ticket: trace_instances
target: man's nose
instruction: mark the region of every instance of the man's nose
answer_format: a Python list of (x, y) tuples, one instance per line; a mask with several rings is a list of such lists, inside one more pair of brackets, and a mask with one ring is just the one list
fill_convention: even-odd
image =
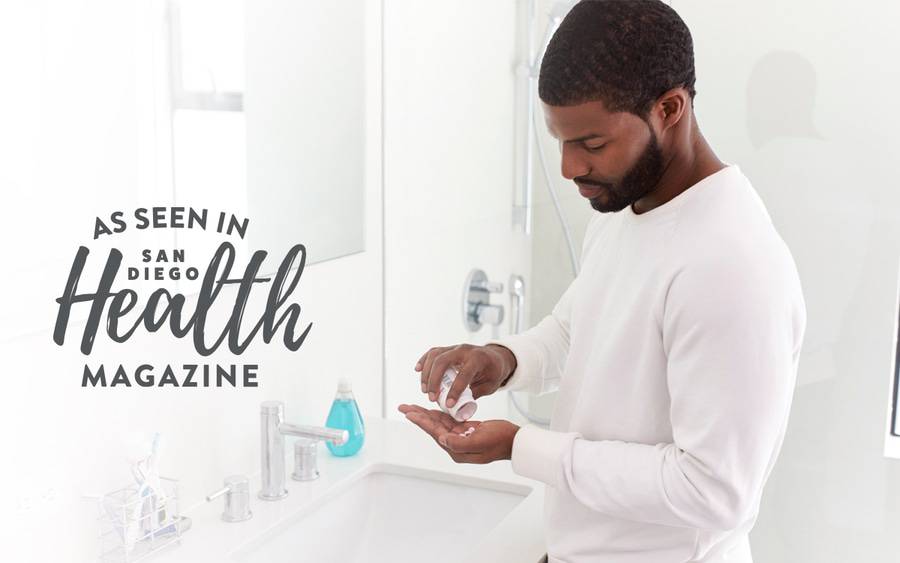
[(564, 178), (571, 180), (577, 177), (585, 176), (590, 173), (590, 167), (587, 162), (577, 156), (576, 151), (564, 143), (561, 146), (561, 171)]

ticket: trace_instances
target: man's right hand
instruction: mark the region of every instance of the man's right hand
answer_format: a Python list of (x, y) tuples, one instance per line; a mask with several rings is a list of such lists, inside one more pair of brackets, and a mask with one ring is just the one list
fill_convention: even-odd
[(448, 367), (457, 367), (458, 374), (449, 392), (446, 403), (448, 407), (452, 407), (466, 387), (470, 385), (474, 398), (491, 394), (501, 387), (516, 369), (516, 357), (508, 348), (495, 344), (483, 346), (475, 346), (467, 344), (461, 344), (455, 346), (430, 348), (416, 363), (415, 370), (421, 372), (421, 387), (423, 392), (428, 393), (430, 401), (436, 401), (440, 390), (442, 376)]

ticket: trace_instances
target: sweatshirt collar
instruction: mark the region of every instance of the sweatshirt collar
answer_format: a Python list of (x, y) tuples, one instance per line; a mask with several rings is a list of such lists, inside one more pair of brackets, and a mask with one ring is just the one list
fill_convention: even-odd
[(704, 178), (686, 189), (667, 202), (648, 211), (639, 214), (634, 212), (631, 204), (622, 211), (624, 220), (636, 223), (647, 223), (654, 222), (664, 217), (672, 216), (686, 202), (701, 196), (707, 186), (720, 182), (726, 177), (741, 172), (737, 164), (727, 164), (724, 168)]

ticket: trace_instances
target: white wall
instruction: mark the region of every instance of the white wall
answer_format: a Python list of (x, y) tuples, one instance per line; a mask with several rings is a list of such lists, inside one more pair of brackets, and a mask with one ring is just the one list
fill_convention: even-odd
[[(427, 399), (420, 391), (419, 375), (413, 368), (418, 358), (431, 347), (469, 342), (477, 344), (508, 331), (509, 298), (505, 291), (491, 300), (506, 307), (507, 317), (501, 327), (485, 327), (473, 335), (464, 329), (461, 300), (464, 281), (471, 267), (483, 268), (491, 280), (506, 285), (512, 272), (530, 279), (529, 237), (512, 228), (512, 210), (515, 175), (514, 159), (516, 40), (516, 0), (482, 1), (391, 0), (385, 3), (385, 260), (386, 392), (388, 417), (401, 417), (395, 406), (411, 402), (426, 405)], [(505, 394), (479, 399), (478, 419), (508, 417)]]
[[(54, 299), (60, 294), (78, 245), (90, 242), (95, 214), (142, 205), (166, 205), (171, 202), (158, 192), (146, 196), (138, 188), (150, 172), (137, 164), (146, 161), (136, 77), (138, 27), (146, 22), (137, 4), (117, 1), (4, 6), (0, 20), (0, 61), (7, 70), (0, 106), (5, 125), (0, 133), (4, 162), (0, 169), (5, 217), (2, 223), (4, 306), (0, 355), (4, 361), (3, 389), (0, 398), (0, 431), (3, 447), (2, 482), (6, 484), (2, 559), (13, 561), (92, 561), (96, 559), (94, 507), (80, 496), (112, 489), (132, 482), (126, 457), (132, 454), (135, 442), (159, 430), (165, 439), (160, 472), (180, 480), (182, 508), (188, 508), (220, 486), (224, 475), (259, 471), (259, 402), (269, 399), (285, 400), (288, 418), (301, 423), (323, 423), (339, 376), (351, 376), (363, 414), (379, 417), (382, 404), (380, 78), (380, 10), (374, 4), (367, 16), (366, 49), (371, 58), (366, 77), (365, 252), (307, 266), (295, 296), (303, 308), (302, 319), (314, 324), (305, 344), (294, 354), (275, 341), (268, 346), (259, 339), (240, 357), (218, 352), (205, 360), (197, 355), (189, 341), (176, 340), (164, 330), (150, 336), (139, 332), (125, 344), (111, 344), (101, 330), (93, 353), (87, 359), (76, 350), (82, 323), (72, 322), (64, 348), (52, 343), (50, 330), (55, 318)], [(86, 360), (112, 365), (145, 362), (157, 365), (206, 362), (259, 364), (259, 387), (231, 389), (81, 388), (81, 370)], [(172, 239), (169, 231), (147, 240), (124, 233), (110, 243), (131, 254), (146, 244), (167, 248)], [(87, 268), (99, 270), (104, 251), (92, 251)], [(221, 309), (209, 321), (210, 327), (222, 324)], [(224, 290), (219, 298), (233, 301), (233, 290)], [(250, 228), (265, 217), (250, 217)]]
[(721, 159), (740, 164), (762, 197), (797, 263), (807, 303), (809, 328), (800, 362), (799, 384), (781, 457), (769, 482), (752, 542), (756, 560), (766, 563), (813, 561), (820, 563), (851, 561), (884, 562), (897, 561), (900, 532), (900, 461), (883, 458), (883, 450), (900, 243), (900, 192), (897, 188), (895, 165), (898, 146), (895, 134), (900, 119), (884, 98), (900, 85), (895, 56), (900, 46), (894, 30), (900, 11), (896, 4), (885, 2), (852, 3), (832, 1), (758, 2), (678, 0), (672, 2), (693, 32), (698, 80), (696, 104), (699, 124)]

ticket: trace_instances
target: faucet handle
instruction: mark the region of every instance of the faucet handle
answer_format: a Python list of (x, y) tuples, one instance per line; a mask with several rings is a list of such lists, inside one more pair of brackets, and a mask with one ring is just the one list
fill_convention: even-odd
[(222, 519), (227, 522), (238, 522), (247, 520), (253, 517), (249, 507), (249, 479), (243, 475), (233, 475), (225, 478), (223, 487), (205, 498), (209, 502), (221, 496), (225, 495), (225, 505)]
[(484, 324), (499, 325), (502, 323), (504, 316), (504, 309), (502, 305), (479, 304), (475, 306), (475, 317), (478, 323)]
[(306, 438), (298, 438), (294, 444), (294, 459), (295, 463), (294, 470), (291, 476), (293, 480), (302, 481), (316, 480), (319, 476), (317, 465), (318, 440)]
[(279, 428), (281, 432), (299, 437), (294, 444), (294, 453), (295, 467), (291, 477), (298, 481), (309, 481), (318, 478), (317, 460), (318, 442), (326, 440), (338, 446), (346, 443), (349, 439), (349, 432), (344, 429), (325, 427), (303, 426), (282, 423)]

